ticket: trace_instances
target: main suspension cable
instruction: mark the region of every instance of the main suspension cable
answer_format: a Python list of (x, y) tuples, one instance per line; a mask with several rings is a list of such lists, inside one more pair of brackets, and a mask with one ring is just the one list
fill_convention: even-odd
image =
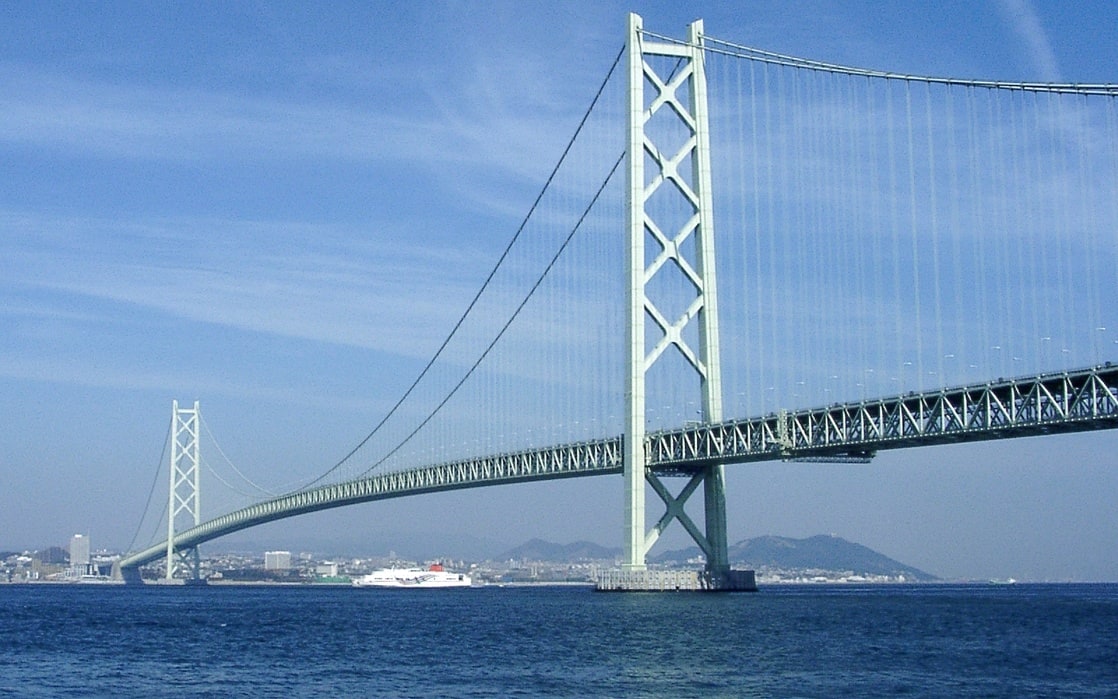
[[(224, 452), (216, 438), (213, 434), (204, 418), (200, 416), (200, 420), (202, 428), (208, 436), (220, 455), (235, 473), (250, 486), (254, 489), (267, 496), (273, 497), (279, 494), (269, 490), (256, 483), (243, 473), (231, 460)], [(246, 497), (251, 494), (242, 492), (227, 482), (210, 466), (211, 472), (224, 484), (235, 492)]]
[[(1118, 96), (1118, 84), (1106, 83), (1049, 83), (962, 79), (916, 75), (860, 68), (802, 58), (773, 52), (733, 43), (702, 34), (698, 47), (708, 52), (782, 66), (842, 74), (912, 82), (1034, 92)], [(691, 46), (687, 41), (643, 31), (644, 35), (669, 43)]]
[(625, 157), (624, 151), (618, 158), (586, 208), (540, 275), (502, 327), (462, 377), (440, 402), (400, 443), (362, 473), (361, 476), (366, 475), (377, 468), (409, 442), (425, 426), (433, 419), (458, 391), (469, 377), (473, 374), (511, 325), (543, 282), (571, 241), (611, 180)]
[(162, 447), (160, 456), (156, 466), (155, 473), (149, 492), (143, 513), (137, 525), (137, 527), (126, 550), (130, 552), (134, 550), (135, 543), (139, 536), (153, 499), (159, 476), (162, 470), (162, 466), (167, 450), (173, 425), (169, 425), (168, 429), (165, 434), (165, 440)]
[(372, 439), (410, 396), (433, 367), (472, 311), (505, 261), (544, 197), (603, 93), (625, 50), (624, 46), (618, 53), (578, 126), (526, 215), (485, 280), (439, 347), (409, 387), (380, 421), (365, 437), (334, 465), (321, 475), (303, 485), (301, 489), (308, 488), (317, 484), (341, 467)]

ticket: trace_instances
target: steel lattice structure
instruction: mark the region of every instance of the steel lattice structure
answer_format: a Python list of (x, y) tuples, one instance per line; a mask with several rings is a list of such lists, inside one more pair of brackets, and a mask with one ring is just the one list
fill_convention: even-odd
[[(698, 380), (704, 423), (719, 423), (722, 419), (722, 404), (709, 125), (701, 20), (691, 23), (687, 44), (657, 42), (644, 34), (640, 16), (630, 13), (627, 43), (629, 114), (627, 160), (628, 372), (626, 393), (624, 569), (635, 572), (646, 570), (646, 555), (671, 520), (678, 519), (706, 556), (708, 572), (717, 580), (727, 576), (729, 569), (723, 468), (718, 462), (707, 462), (680, 494), (674, 497), (649, 469), (645, 443), (648, 372), (673, 348), (685, 359), (685, 365)], [(687, 304), (681, 314), (670, 318), (648, 292), (657, 276), (672, 269), (688, 283), (677, 292)], [(668, 509), (653, 529), (645, 529), (645, 482), (651, 485)], [(703, 486), (705, 530), (698, 529), (682, 507), (701, 482)], [(674, 221), (656, 202), (677, 201), (686, 214)], [(683, 138), (676, 143), (653, 125), (678, 129)], [(697, 330), (697, 347), (687, 340), (687, 327), (693, 323)], [(658, 72), (654, 57), (671, 59)], [(646, 243), (656, 254), (646, 255)], [(683, 251), (693, 247), (692, 258)]]
[[(709, 134), (704, 59), (706, 50), (743, 50), (761, 54), (760, 61), (904, 80), (923, 79), (842, 68), (719, 43), (723, 48), (708, 46), (699, 20), (691, 25), (686, 43), (666, 40), (643, 30), (640, 16), (630, 14), (626, 50), (628, 60), (627, 235), (628, 376), (626, 382), (626, 421), (623, 436), (443, 463), (296, 491), (199, 523), (197, 439), (198, 411), (175, 410), (171, 481), (168, 540), (122, 559), (119, 567), (132, 572), (166, 553), (168, 578), (172, 575), (174, 554), (194, 553), (196, 575), (198, 544), (245, 528), (301, 514), (377, 500), (450, 490), (572, 477), (623, 473), (625, 484), (625, 575), (638, 579), (644, 571), (646, 554), (666, 526), (678, 520), (704, 552), (712, 585), (729, 576), (723, 468), (727, 464), (777, 460), (867, 462), (882, 450), (1118, 428), (1118, 369), (1109, 363), (1080, 370), (977, 384), (732, 420), (723, 419)], [(646, 408), (649, 370), (674, 351), (701, 391), (702, 423), (647, 434)], [(645, 491), (650, 487), (665, 504), (665, 512), (651, 529), (645, 527)], [(687, 499), (703, 486), (704, 528), (692, 521), (685, 510)], [(661, 298), (656, 282), (676, 278), (685, 298)], [(1038, 85), (966, 82), (961, 84), (1033, 91)], [(177, 514), (194, 515), (194, 527), (176, 533), (173, 520)], [(689, 479), (675, 495), (662, 479), (674, 476)]]
[(177, 399), (172, 405), (171, 448), (170, 452), (169, 507), (167, 519), (167, 542), (160, 547), (166, 551), (166, 579), (171, 580), (179, 563), (194, 578), (198, 578), (200, 567), (199, 554), (196, 547), (185, 547), (176, 545), (176, 522), (186, 517), (195, 528), (201, 523), (200, 492), (199, 421), (200, 417), (199, 402), (195, 401), (192, 408), (180, 408)]
[[(660, 476), (694, 476), (711, 463), (740, 463), (777, 460), (822, 460), (867, 461), (882, 450), (1118, 428), (1118, 368), (1109, 364), (1076, 371), (988, 383), (725, 422), (651, 434), (646, 437), (647, 471)], [(288, 494), (219, 517), (174, 535), (174, 547), (181, 551), (230, 533), (275, 520), (348, 505), (433, 492), (533, 481), (623, 473), (623, 438), (605, 439), (484, 457), (383, 474)], [(166, 542), (121, 559), (121, 569), (137, 568), (158, 559), (166, 550)], [(685, 517), (680, 519), (689, 530), (693, 525)]]
[[(398, 471), (295, 492), (252, 505), (205, 522), (175, 536), (175, 546), (180, 549), (189, 548), (230, 533), (268, 522), (311, 512), (378, 500), (449, 490), (580, 476), (622, 473), (622, 439), (613, 438), (505, 454), (480, 457), (431, 466)], [(160, 544), (122, 559), (121, 569), (137, 567), (155, 560), (166, 547)]]
[(865, 461), (881, 450), (1114, 428), (1118, 427), (1118, 368), (1108, 364), (1083, 370), (996, 382), (770, 415), (765, 417), (693, 427), (649, 435), (650, 468), (663, 473), (691, 474), (704, 463), (761, 461), (777, 459)]

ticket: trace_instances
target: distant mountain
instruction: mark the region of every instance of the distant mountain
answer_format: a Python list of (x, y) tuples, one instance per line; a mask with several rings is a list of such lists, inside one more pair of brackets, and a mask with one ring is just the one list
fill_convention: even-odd
[(591, 542), (581, 541), (565, 545), (548, 542), (537, 538), (501, 554), (494, 560), (516, 560), (570, 562), (582, 560), (594, 560), (613, 559), (621, 555), (621, 548), (607, 548)]
[[(848, 571), (864, 575), (904, 575), (908, 580), (931, 581), (938, 578), (925, 572), (894, 560), (867, 547), (836, 536), (818, 535), (803, 539), (772, 536), (765, 536), (744, 540), (729, 547), (730, 562), (735, 566), (756, 569)], [(663, 553), (651, 560), (661, 563), (683, 563), (702, 554), (696, 546), (685, 549)]]
[[(730, 562), (736, 567), (763, 570), (849, 572), (856, 574), (893, 577), (903, 575), (906, 579), (918, 581), (934, 581), (937, 577), (894, 560), (867, 547), (836, 536), (818, 535), (806, 539), (766, 536), (743, 540), (729, 547)], [(581, 560), (616, 560), (622, 556), (621, 548), (609, 548), (583, 541), (563, 545), (537, 539), (533, 539), (498, 556), (494, 560), (519, 560), (561, 562), (573, 562)], [(685, 565), (703, 555), (697, 546), (684, 549), (665, 552), (649, 558), (652, 563)]]

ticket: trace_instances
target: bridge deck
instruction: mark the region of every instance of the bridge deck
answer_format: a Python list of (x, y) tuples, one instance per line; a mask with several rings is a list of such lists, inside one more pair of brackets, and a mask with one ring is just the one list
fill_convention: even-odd
[[(686, 475), (712, 463), (736, 463), (769, 460), (839, 460), (868, 461), (879, 450), (1114, 428), (1118, 427), (1118, 368), (1108, 364), (1085, 369), (838, 405), (655, 433), (647, 436), (648, 469), (660, 475)], [(431, 492), (537, 480), (622, 473), (622, 438), (616, 437), (472, 459), (383, 474), (291, 493), (226, 514), (185, 531), (175, 536), (175, 547), (180, 551), (238, 530), (305, 513), (371, 501)], [(135, 568), (155, 560), (166, 553), (166, 541), (123, 558), (121, 569)]]
[(1114, 428), (1118, 426), (1118, 368), (1109, 364), (1086, 369), (987, 383), (798, 411), (670, 431), (649, 436), (650, 467), (655, 471), (689, 473), (706, 464), (782, 459), (789, 460), (867, 460), (880, 450)]

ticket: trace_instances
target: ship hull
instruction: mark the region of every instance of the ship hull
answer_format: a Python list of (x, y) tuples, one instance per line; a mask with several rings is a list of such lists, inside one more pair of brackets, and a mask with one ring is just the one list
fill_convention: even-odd
[(401, 569), (383, 569), (357, 578), (352, 581), (353, 587), (399, 589), (460, 588), (469, 587), (472, 582), (469, 575), (441, 570), (419, 569)]

